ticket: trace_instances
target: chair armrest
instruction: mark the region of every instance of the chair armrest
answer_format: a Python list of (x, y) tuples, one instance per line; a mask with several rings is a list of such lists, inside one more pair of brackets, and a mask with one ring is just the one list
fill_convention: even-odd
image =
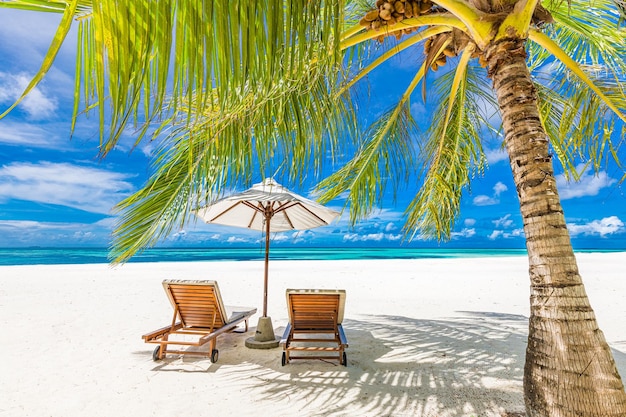
[(288, 323), (286, 327), (282, 337), (280, 341), (280, 344), (286, 344), (289, 336), (291, 332), (291, 323)]
[(348, 346), (348, 342), (344, 332), (343, 328), (341, 324), (338, 324), (338, 331), (341, 344), (346, 346), (346, 347)]
[(144, 335), (142, 337), (146, 342), (152, 340), (160, 338), (164, 335), (182, 328), (182, 324), (181, 322), (177, 322), (174, 326), (169, 325)]

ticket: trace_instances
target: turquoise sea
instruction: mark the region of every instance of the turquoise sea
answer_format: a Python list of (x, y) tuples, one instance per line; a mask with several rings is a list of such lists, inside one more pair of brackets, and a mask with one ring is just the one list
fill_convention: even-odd
[[(494, 256), (526, 256), (526, 249), (451, 249), (429, 248), (425, 249), (411, 248), (279, 248), (271, 248), (270, 260), (353, 260), (376, 259), (456, 258)], [(101, 263), (109, 263), (108, 250), (104, 248), (0, 248), (0, 265), (78, 264)], [(130, 262), (177, 262), (200, 261), (231, 261), (264, 260), (264, 250), (260, 248), (151, 248), (131, 258)], [(579, 252), (612, 252), (605, 250), (580, 250)]]

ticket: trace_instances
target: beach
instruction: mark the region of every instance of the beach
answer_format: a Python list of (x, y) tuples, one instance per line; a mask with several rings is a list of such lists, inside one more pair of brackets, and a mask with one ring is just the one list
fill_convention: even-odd
[[(263, 261), (131, 263), (115, 267), (104, 264), (13, 266), (0, 266), (0, 357), (4, 360), (0, 377), (0, 416), (66, 417), (103, 416), (389, 416), (496, 417), (524, 411), (522, 383), (529, 309), (529, 282), (526, 256), (479, 258), (334, 261), (270, 261), (268, 307), (276, 335), (281, 335), (288, 321), (285, 296), (286, 288), (345, 289), (347, 294), (343, 326), (349, 342), (347, 367), (321, 360), (294, 361), (281, 367), (282, 348), (260, 350), (245, 348), (244, 341), (253, 334), (262, 308)], [(157, 363), (151, 359), (155, 345), (144, 343), (140, 336), (170, 323), (173, 310), (160, 283), (165, 279), (209, 279), (218, 281), (224, 304), (256, 307), (259, 313), (252, 317), (248, 333), (228, 333), (218, 338), (219, 360), (215, 364), (205, 357), (172, 355)], [(577, 255), (580, 271), (600, 326), (612, 350), (621, 376), (626, 377), (626, 253), (581, 253)]]

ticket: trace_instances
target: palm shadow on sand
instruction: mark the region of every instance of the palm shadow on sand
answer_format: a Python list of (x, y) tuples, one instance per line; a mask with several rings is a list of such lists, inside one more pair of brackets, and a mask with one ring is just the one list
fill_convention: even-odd
[(347, 367), (314, 360), (295, 361), (283, 367), (279, 361), (280, 351), (272, 355), (273, 360), (267, 361), (267, 353), (251, 352), (250, 362), (258, 365), (229, 371), (231, 378), (247, 381), (249, 395), (279, 404), (285, 403), (306, 404), (300, 415), (321, 416), (361, 415), (398, 416), (459, 416), (463, 415), (500, 416), (504, 411), (515, 412), (523, 410), (522, 384), (524, 356), (526, 344), (527, 317), (522, 316), (481, 312), (459, 312), (459, 316), (447, 319), (421, 320), (398, 316), (375, 315), (365, 316), (363, 320), (345, 320), (344, 326), (349, 342)]
[[(294, 415), (321, 416), (361, 415), (366, 416), (416, 416), (420, 417), (473, 416), (487, 417), (522, 415), (524, 408), (522, 384), (528, 320), (525, 316), (486, 312), (463, 311), (454, 317), (432, 320), (413, 319), (401, 316), (376, 315), (360, 316), (358, 320), (345, 320), (344, 326), (349, 342), (347, 368), (331, 361), (301, 360), (280, 366), (281, 349), (263, 350), (246, 349), (239, 357), (228, 345), (243, 343), (242, 335), (225, 335), (219, 366), (200, 359), (209, 367), (204, 372), (215, 372), (221, 365), (229, 369), (220, 376), (221, 382), (243, 387), (246, 397), (274, 403), (278, 412), (288, 410)], [(620, 373), (626, 376), (626, 355), (619, 350), (612, 349)], [(197, 361), (191, 358), (186, 365), (199, 370)], [(280, 334), (283, 328), (277, 328), (275, 333)], [(180, 361), (174, 368), (181, 370)]]

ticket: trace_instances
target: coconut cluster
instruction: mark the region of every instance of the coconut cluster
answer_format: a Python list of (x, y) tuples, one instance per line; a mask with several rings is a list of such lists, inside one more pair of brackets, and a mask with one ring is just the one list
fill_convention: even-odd
[[(448, 57), (454, 57), (458, 55), (453, 44), (451, 43), (446, 47), (445, 47), (437, 57), (433, 59), (430, 65), (432, 70), (436, 72), (439, 67), (445, 66)], [(432, 37), (428, 39), (424, 42), (424, 53), (428, 56), (433, 54), (439, 49), (437, 45), (438, 38), (442, 38), (446, 35), (437, 35), (439, 36)]]
[[(445, 10), (434, 4), (429, 0), (376, 0), (375, 8), (367, 12), (360, 21), (360, 25), (368, 30), (381, 31), (381, 35), (376, 38), (381, 43), (386, 36), (393, 35), (398, 39), (403, 35), (419, 31), (419, 27), (406, 27), (399, 30), (398, 27), (394, 27), (392, 32), (389, 28), (405, 19), (427, 14), (439, 13)], [(426, 64), (434, 71), (445, 65), (448, 58), (458, 56), (465, 48), (470, 40), (468, 36), (458, 29), (454, 28), (451, 32), (439, 34), (428, 39), (424, 42), (424, 52), (427, 57)], [(485, 66), (486, 62), (481, 50), (475, 50), (471, 58), (478, 58), (481, 65)]]
[[(420, 15), (428, 13), (432, 9), (434, 5), (430, 0), (377, 0), (375, 4), (377, 7), (369, 11), (366, 14), (360, 21), (361, 26), (373, 30), (377, 31), (387, 26), (392, 26), (405, 19), (416, 17)], [(407, 28), (400, 31), (394, 31), (395, 36), (399, 38), (403, 34), (408, 34), (418, 30), (415, 28)], [(384, 35), (377, 40), (381, 41), (384, 37)]]

